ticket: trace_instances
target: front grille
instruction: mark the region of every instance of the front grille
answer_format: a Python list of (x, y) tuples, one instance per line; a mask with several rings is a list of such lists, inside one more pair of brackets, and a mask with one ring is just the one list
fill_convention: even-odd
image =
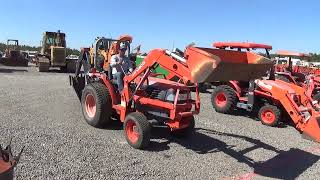
[(64, 47), (51, 47), (51, 62), (52, 66), (66, 66), (66, 51)]

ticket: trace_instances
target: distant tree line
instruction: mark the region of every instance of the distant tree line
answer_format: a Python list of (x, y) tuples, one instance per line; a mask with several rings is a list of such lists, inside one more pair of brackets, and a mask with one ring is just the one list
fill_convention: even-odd
[(314, 53), (310, 53), (312, 61), (320, 62), (320, 54)]
[[(41, 48), (40, 46), (32, 46), (24, 45), (20, 45), (20, 50), (25, 51), (36, 51), (40, 52)], [(80, 55), (80, 51), (76, 49), (67, 48), (66, 51), (67, 56), (72, 54), (75, 55)], [(3, 52), (4, 52), (6, 48), (6, 44), (2, 43), (0, 43), (0, 51)]]
[[(312, 62), (320, 62), (320, 52), (319, 54), (315, 53), (310, 53), (309, 55), (312, 57), (310, 58)], [(273, 58), (277, 57), (277, 55), (275, 54), (270, 54), (270, 57)], [(265, 53), (257, 53), (263, 56), (265, 56)]]

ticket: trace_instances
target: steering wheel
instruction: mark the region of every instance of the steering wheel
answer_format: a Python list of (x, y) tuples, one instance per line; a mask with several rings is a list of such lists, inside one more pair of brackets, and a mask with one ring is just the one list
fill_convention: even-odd
[(174, 52), (178, 55), (182, 57), (184, 57), (184, 52), (181, 50), (177, 48), (176, 47)]

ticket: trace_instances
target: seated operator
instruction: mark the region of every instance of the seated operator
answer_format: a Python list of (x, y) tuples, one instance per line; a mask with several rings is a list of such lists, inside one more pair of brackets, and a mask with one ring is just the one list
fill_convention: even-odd
[(129, 58), (125, 54), (127, 48), (125, 44), (121, 44), (119, 49), (119, 53), (112, 56), (111, 59), (110, 64), (112, 71), (113, 79), (115, 79), (118, 87), (119, 92), (121, 92), (123, 89), (124, 84), (123, 86), (124, 80), (123, 82), (124, 75), (132, 72), (133, 70), (133, 65)]

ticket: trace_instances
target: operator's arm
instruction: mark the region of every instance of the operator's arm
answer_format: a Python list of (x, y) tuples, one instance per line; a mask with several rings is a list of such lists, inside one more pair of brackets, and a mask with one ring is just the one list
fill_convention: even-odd
[(133, 71), (133, 63), (135, 63), (128, 58), (128, 68), (130, 73), (134, 72)]
[(112, 67), (114, 67), (118, 65), (119, 63), (118, 62), (119, 60), (117, 56), (115, 55), (114, 54), (111, 58), (110, 65)]

